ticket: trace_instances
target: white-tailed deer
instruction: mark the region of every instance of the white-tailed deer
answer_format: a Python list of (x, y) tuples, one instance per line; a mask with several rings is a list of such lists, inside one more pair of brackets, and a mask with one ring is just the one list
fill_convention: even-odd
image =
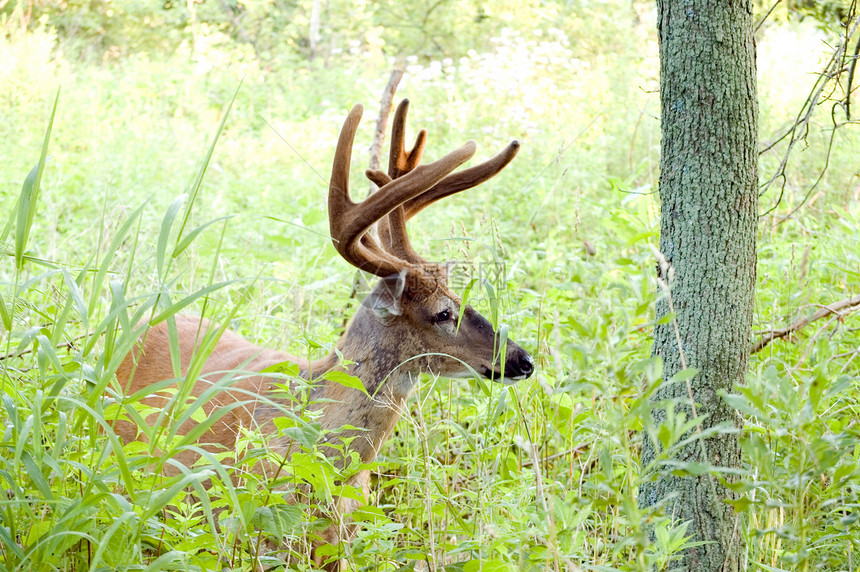
[[(275, 452), (288, 455), (293, 443), (279, 433), (272, 419), (281, 413), (271, 402), (280, 400), (269, 375), (235, 375), (236, 370), (255, 373), (283, 362), (297, 363), (302, 377), (312, 382), (310, 409), (318, 411), (322, 430), (338, 439), (351, 438), (347, 450), (357, 453), (363, 463), (372, 461), (393, 430), (421, 372), (450, 377), (469, 376), (474, 372), (493, 380), (521, 380), (533, 374), (533, 360), (523, 348), (495, 332), (490, 322), (471, 307), (462, 307), (458, 296), (448, 289), (446, 268), (426, 262), (411, 248), (405, 222), (436, 200), (476, 186), (494, 176), (514, 158), (520, 145), (515, 141), (488, 162), (451, 174), (476, 151), (472, 141), (431, 164), (419, 165), (427, 134), (422, 129), (412, 150), (405, 149), (405, 121), (409, 102), (404, 99), (394, 116), (388, 174), (369, 170), (366, 175), (381, 188), (358, 205), (350, 199), (348, 186), (352, 145), (363, 110), (358, 104), (351, 110), (341, 130), (333, 164), (328, 202), (331, 235), (335, 248), (349, 264), (381, 278), (360, 306), (332, 354), (313, 362), (272, 349), (256, 346), (230, 331), (223, 331), (198, 373), (187, 374), (205, 333), (215, 328), (207, 321), (196, 317), (175, 316), (181, 376), (174, 373), (168, 322), (159, 323), (149, 330), (116, 371), (124, 395), (132, 395), (152, 385), (172, 380), (197, 398), (229, 373), (237, 379), (210, 397), (202, 408), (208, 416), (219, 407), (228, 410), (198, 442), (210, 450), (233, 450), (241, 427), (256, 427), (269, 436), (269, 444)], [(332, 370), (341, 370), (361, 380), (367, 392), (319, 377)], [(117, 422), (115, 430), (126, 441), (140, 438), (138, 428), (130, 422)], [(156, 392), (141, 400), (159, 409), (167, 407), (170, 396)], [(187, 449), (173, 459), (189, 467), (200, 455)], [(365, 487), (369, 476), (366, 471), (352, 479), (354, 485)], [(190, 418), (179, 432), (185, 434), (198, 424)], [(336, 542), (337, 529), (325, 538)], [(337, 562), (329, 564), (331, 571), (340, 568)], [(375, 224), (378, 238), (370, 233)], [(337, 432), (342, 427), (356, 428)]]

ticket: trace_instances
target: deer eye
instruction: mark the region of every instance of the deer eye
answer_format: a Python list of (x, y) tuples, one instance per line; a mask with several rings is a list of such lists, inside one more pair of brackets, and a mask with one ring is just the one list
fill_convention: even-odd
[(437, 324), (445, 322), (451, 319), (451, 314), (450, 310), (446, 309), (436, 314), (433, 318), (433, 324)]

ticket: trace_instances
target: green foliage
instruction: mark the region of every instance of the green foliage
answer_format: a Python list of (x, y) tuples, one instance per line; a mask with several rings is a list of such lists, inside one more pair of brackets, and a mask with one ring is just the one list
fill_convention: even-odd
[[(772, 20), (783, 20), (811, 18), (824, 28), (835, 25), (851, 25), (852, 19), (856, 17), (856, 6), (849, 0), (790, 0), (784, 3), (771, 13)], [(755, 4), (757, 11), (763, 15), (769, 10), (774, 9), (774, 3), (757, 0)]]
[(821, 364), (805, 375), (798, 376), (772, 365), (760, 372), (736, 395), (728, 396), (730, 403), (749, 419), (743, 442), (745, 452), (755, 470), (751, 478), (737, 485), (745, 494), (739, 504), (753, 516), (752, 554), (765, 554), (782, 544), (777, 551), (779, 564), (786, 568), (813, 566), (826, 569), (840, 569), (841, 565), (860, 549), (858, 522), (860, 518), (860, 433), (843, 415), (851, 415), (852, 408), (845, 396), (856, 394), (857, 381), (846, 375), (834, 375), (825, 364)]
[[(65, 50), (94, 60), (113, 59), (143, 53), (187, 51), (194, 57), (205, 54), (209, 49), (239, 43), (245, 48), (244, 53), (275, 67), (294, 64), (307, 59), (319, 60), (327, 67), (344, 58), (362, 60), (369, 54), (401, 58), (409, 56), (458, 58), (478, 50), (489, 49), (498, 30), (504, 27), (548, 31), (576, 23), (590, 10), (588, 4), (527, 1), (514, 3), (507, 0), (425, 0), (407, 3), (382, 0), (371, 2), (352, 0), (296, 0), (281, 3), (268, 0), (213, 0), (146, 2), (131, 0), (30, 0), (26, 3), (13, 0), (2, 7), (7, 15), (19, 10), (30, 30), (46, 25), (55, 31)], [(601, 18), (602, 36), (608, 40), (619, 24), (609, 14)]]
[[(309, 3), (196, 3), (193, 23), (186, 4), (90, 3), (76, 11), (34, 2), (39, 24), (18, 30), (9, 18), (1, 36), (0, 94), (0, 192), (4, 205), (0, 274), (0, 475), (7, 497), (0, 507), (0, 565), (6, 570), (204, 570), (283, 565), (271, 548), (294, 551), (300, 569), (309, 569), (305, 539), (323, 530), (334, 496), (358, 494), (337, 485), (345, 477), (314, 448), (320, 427), (299, 412), (279, 419), (278, 428), (306, 447), (283, 465), (257, 432), (243, 432), (236, 450), (215, 453), (167, 478), (157, 471), (191, 443), (175, 430), (183, 418), (212, 423), (180, 390), (173, 394), (173, 415), (149, 409), (117, 387), (114, 373), (141, 330), (135, 324), (168, 320), (177, 312), (203, 314), (261, 344), (316, 358), (328, 350), (355, 304), (348, 296), (354, 274), (329, 245), (324, 199), (333, 143), (346, 108), (359, 100), (371, 108), (389, 73), (388, 53), (414, 53), (399, 93), (413, 99), (409, 129), (429, 128), (428, 159), (471, 137), (486, 157), (515, 137), (524, 143), (517, 161), (487, 184), (428, 210), (409, 225), (417, 248), (435, 260), (458, 259), (453, 286), (530, 350), (539, 363), (537, 376), (510, 388), (475, 380), (425, 380), (396, 431), (371, 468), (374, 477), (371, 498), (355, 514), (357, 537), (330, 554), (344, 553), (355, 569), (548, 570), (670, 570), (677, 552), (698, 542), (658, 508), (639, 510), (636, 487), (656, 475), (726, 477), (717, 467), (668, 462), (668, 453), (646, 468), (638, 466), (641, 438), (654, 438), (667, 453), (688, 439), (701, 439), (694, 419), (671, 415), (651, 425), (648, 399), (660, 383), (685, 383), (692, 370), (664, 382), (660, 363), (649, 358), (655, 289), (652, 245), (657, 243), (656, 165), (658, 148), (653, 37), (628, 14), (629, 3), (609, 3), (601, 15), (578, 17), (579, 5), (523, 7), (504, 31), (505, 4), (459, 4), (464, 20), (447, 10), (418, 34), (407, 32), (432, 5), (388, 6), (379, 2), (355, 14), (334, 0), (323, 25), (343, 54), (306, 61)], [(845, 314), (773, 343), (754, 356), (748, 383), (726, 397), (743, 417), (744, 467), (735, 485), (748, 562), (768, 570), (843, 570), (857, 560), (860, 451), (856, 314)], [(785, 221), (777, 220), (798, 205), (823, 154), (814, 128), (783, 206), (762, 223), (756, 328), (767, 331), (856, 291), (860, 270), (854, 136), (849, 130), (837, 142), (821, 195)], [(776, 58), (762, 65), (763, 125), (775, 130), (801, 90), (766, 80), (780, 73)], [(136, 423), (153, 443), (120, 443), (111, 426), (118, 418)], [(279, 476), (266, 481), (249, 468), (263, 458), (282, 467)], [(236, 13), (254, 42), (229, 43), (236, 31), (223, 5)], [(127, 16), (97, 27), (104, 11), (139, 11), (139, 26)], [(352, 190), (361, 197), (364, 157), (357, 148)], [(287, 383), (297, 372), (286, 365), (266, 373)], [(367, 116), (357, 138), (369, 142), (373, 127)], [(429, 52), (463, 57), (427, 60)], [(27, 179), (35, 164), (41, 179)]]

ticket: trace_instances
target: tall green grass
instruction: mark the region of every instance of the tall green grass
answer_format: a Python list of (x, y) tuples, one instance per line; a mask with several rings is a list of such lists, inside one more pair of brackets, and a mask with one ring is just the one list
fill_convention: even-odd
[[(4, 431), (0, 447), (0, 562), (6, 570), (215, 570), (227, 565), (239, 570), (280, 563), (261, 549), (266, 535), (278, 535), (295, 551), (324, 524), (314, 506), (326, 509), (336, 491), (337, 474), (319, 470), (320, 458), (307, 453), (290, 464), (295, 477), (313, 485), (314, 495), (294, 506), (245, 467), (266, 452), (262, 436), (250, 432), (239, 441), (239, 454), (212, 455), (172, 478), (156, 471), (187, 443), (167, 417), (153, 428), (143, 421), (152, 412), (117, 387), (114, 372), (146, 325), (180, 312), (205, 315), (259, 343), (318, 358), (330, 348), (355, 303), (349, 296), (353, 272), (338, 258), (327, 237), (324, 201), (332, 148), (344, 110), (355, 101), (374, 102), (387, 74), (379, 62), (362, 71), (303, 69), (290, 76), (250, 73), (242, 86), (229, 74), (198, 74), (182, 59), (134, 57), (109, 66), (78, 65), (45, 48), (42, 33), (2, 38), (4, 51), (17, 54), (19, 87), (5, 96), (0, 169), (4, 225), (0, 271), (0, 378)], [(428, 67), (414, 70), (400, 92), (414, 99), (409, 128), (428, 126), (430, 155), (473, 137), (486, 156), (515, 136), (525, 140), (520, 158), (485, 186), (433, 207), (410, 224), (417, 248), (438, 260), (454, 258), (479, 265), (505, 260), (490, 297), (474, 287), (470, 295), (487, 315), (495, 311), (540, 363), (536, 377), (513, 387), (425, 378), (394, 436), (373, 465), (375, 489), (359, 513), (356, 540), (339, 548), (356, 569), (559, 570), (671, 570), (673, 554), (689, 543), (684, 527), (636, 506), (637, 484), (663, 470), (716, 470), (710, 467), (639, 467), (641, 435), (655, 435), (668, 450), (684, 438), (684, 420), (647, 428), (648, 396), (663, 381), (660, 365), (648, 357), (656, 287), (650, 245), (657, 244), (655, 182), (656, 122), (643, 113), (639, 128), (607, 118), (605, 91), (620, 78), (582, 60), (567, 79), (549, 73), (550, 64), (536, 62), (535, 81), (514, 86), (515, 93), (481, 94), (481, 62), (505, 60), (507, 51), (460, 61), (452, 80)], [(747, 384), (729, 397), (745, 420), (741, 511), (750, 570), (845, 570), (857, 567), (860, 464), (857, 314), (846, 314), (771, 344), (753, 358)], [(854, 140), (849, 132), (834, 155), (825, 194), (783, 224), (762, 221), (756, 328), (764, 331), (858, 290), (860, 213), (851, 193)], [(120, 444), (110, 425), (118, 417), (136, 422), (152, 443)], [(546, 55), (514, 34), (506, 47), (535, 60)], [(177, 392), (179, 418), (200, 413)], [(637, 80), (649, 81), (647, 62), (639, 64)], [(363, 191), (357, 160), (354, 192)], [(614, 106), (652, 101), (620, 98)], [(357, 137), (370, 141), (369, 120)], [(802, 158), (815, 163), (814, 146)]]

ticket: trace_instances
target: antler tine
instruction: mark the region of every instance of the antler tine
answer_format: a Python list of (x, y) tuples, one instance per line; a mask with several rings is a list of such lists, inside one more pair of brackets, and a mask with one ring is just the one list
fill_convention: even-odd
[(349, 194), (349, 175), (352, 149), (356, 132), (363, 113), (363, 106), (357, 103), (349, 113), (342, 127), (336, 148), (331, 174), (328, 200), (330, 224), (332, 227), (335, 220), (339, 220), (343, 214), (356, 204), (351, 201)]
[(397, 273), (410, 262), (384, 251), (366, 232), (374, 224), (400, 205), (433, 187), (474, 154), (476, 145), (471, 141), (440, 159), (430, 164), (417, 166), (401, 177), (387, 183), (378, 191), (360, 203), (354, 203), (349, 196), (349, 176), (351, 153), (355, 135), (363, 112), (362, 105), (355, 105), (344, 122), (338, 142), (333, 164), (329, 195), (329, 209), (330, 229), (334, 246), (344, 259), (361, 269), (383, 277)]
[(403, 206), (406, 220), (410, 219), (432, 203), (451, 195), (477, 186), (493, 177), (497, 174), (512, 161), (519, 151), (520, 143), (514, 140), (502, 151), (494, 157), (483, 163), (449, 175), (430, 189), (406, 202)]
[(414, 265), (421, 265), (426, 264), (426, 260), (422, 257), (412, 248), (406, 226), (407, 219), (404, 208), (401, 204), (389, 213), (388, 216), (380, 220), (379, 228), (380, 232), (380, 237), (386, 250), (397, 257)]
[(396, 109), (392, 127), (389, 161), (389, 175), (393, 180), (413, 170), (419, 164), (426, 142), (427, 131), (422, 128), (419, 132), (412, 150), (406, 152), (405, 145), (405, 124), (408, 112), (409, 100), (404, 98)]
[[(426, 130), (421, 129), (411, 150), (407, 151), (405, 144), (406, 119), (408, 114), (409, 100), (404, 98), (396, 109), (392, 126), (388, 171), (387, 177), (381, 172), (368, 171), (367, 176), (379, 187), (412, 171), (419, 163), (425, 147), (427, 134)], [(377, 224), (377, 231), (385, 250), (404, 260), (414, 264), (422, 264), (426, 262), (412, 247), (407, 233), (405, 213), (401, 205), (391, 211), (388, 216), (380, 219)]]
[[(414, 264), (422, 264), (427, 262), (412, 249), (408, 236), (406, 226), (406, 218), (403, 205), (399, 205), (386, 216), (382, 217), (377, 223), (377, 233), (385, 250), (398, 258)], [(390, 176), (381, 171), (368, 169), (365, 175), (381, 189), (393, 180)]]
[[(515, 139), (503, 151), (484, 163), (447, 176), (433, 187), (409, 200), (400, 207), (391, 211), (388, 217), (384, 217), (378, 222), (377, 229), (385, 249), (400, 258), (418, 265), (426, 261), (412, 249), (406, 229), (406, 221), (431, 204), (445, 197), (474, 187), (488, 180), (497, 174), (513, 160), (519, 150), (520, 144)], [(367, 177), (381, 188), (392, 180), (397, 178), (410, 171), (417, 165), (426, 142), (426, 130), (421, 130), (412, 151), (405, 152), (405, 124), (409, 103), (408, 99), (404, 99), (397, 108), (393, 122), (388, 175), (380, 171), (367, 170)]]

